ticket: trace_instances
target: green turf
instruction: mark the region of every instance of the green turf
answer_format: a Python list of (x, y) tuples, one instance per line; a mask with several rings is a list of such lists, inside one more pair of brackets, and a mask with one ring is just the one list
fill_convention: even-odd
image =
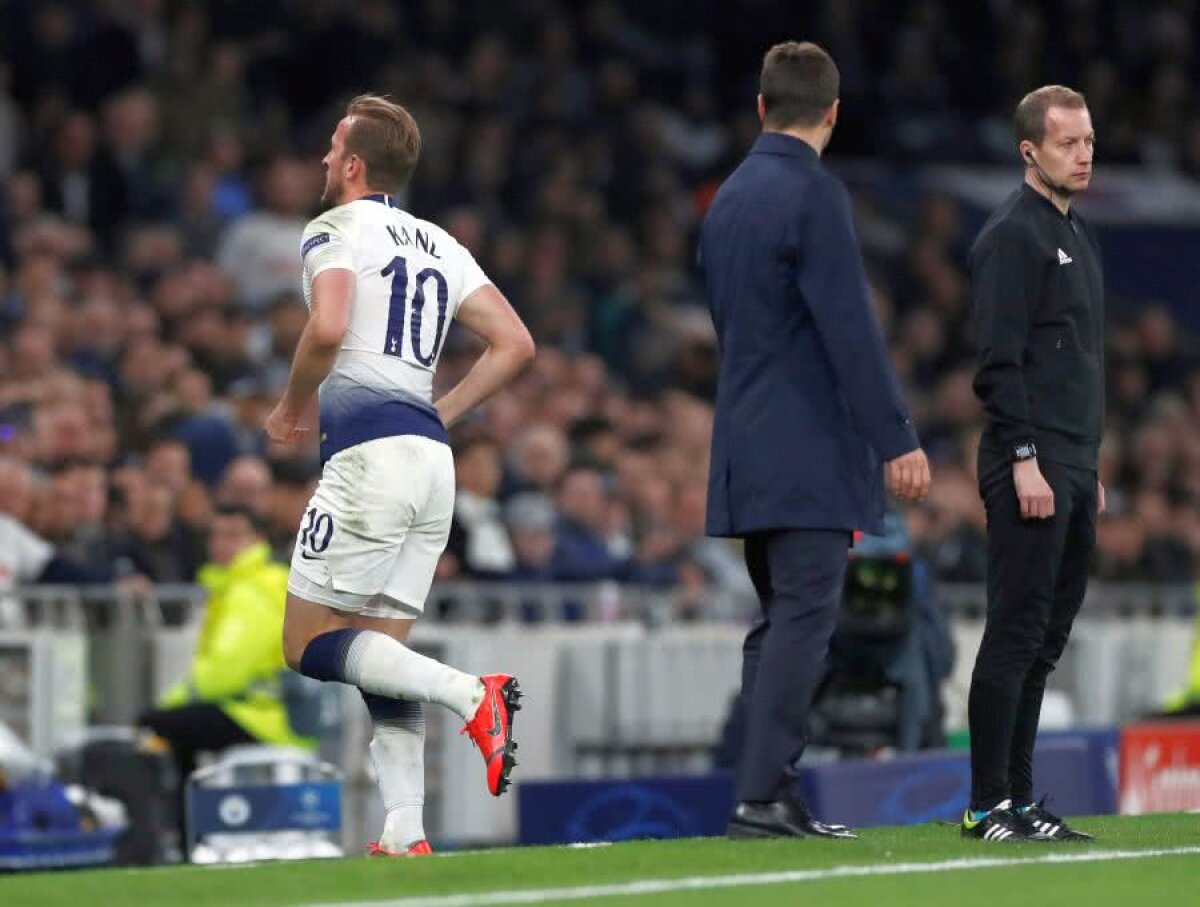
[[(38, 874), (0, 877), (0, 906), (98, 905), (259, 907), (392, 899), (417, 896), (623, 883), (637, 880), (830, 868), (845, 865), (882, 865), (979, 857), (1026, 858), (1088, 850), (1169, 848), (1200, 845), (1200, 815), (1163, 815), (1143, 817), (1103, 817), (1080, 823), (1102, 838), (1096, 845), (992, 844), (960, 840), (957, 829), (938, 825), (864, 830), (859, 841), (782, 840), (747, 842), (706, 839), (630, 843), (594, 849), (524, 848), (484, 851), (432, 859), (309, 861), (231, 869), (193, 867)], [(753, 904), (922, 905), (964, 903), (982, 891), (1028, 891), (1039, 904), (1066, 897), (1065, 904), (1200, 904), (1200, 854), (1144, 859), (816, 880), (774, 885), (589, 900), (586, 904)]]
[(1200, 856), (1161, 857), (1147, 861), (1005, 868), (914, 876), (880, 876), (868, 878), (826, 880), (749, 888), (691, 892), (649, 896), (600, 898), (574, 902), (589, 907), (633, 907), (634, 903), (663, 907), (712, 907), (716, 905), (835, 905), (839, 907), (938, 907), (945, 904), (966, 907), (989, 903), (1041, 904), (1068, 907), (1159, 907), (1183, 907), (1200, 903)]

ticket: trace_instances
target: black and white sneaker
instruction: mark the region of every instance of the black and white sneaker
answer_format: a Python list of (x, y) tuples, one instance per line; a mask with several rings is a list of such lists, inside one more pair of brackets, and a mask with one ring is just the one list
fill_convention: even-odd
[(1045, 809), (1046, 796), (1033, 805), (1016, 811), (1030, 824), (1034, 831), (1032, 836), (1034, 840), (1051, 841), (1091, 841), (1095, 838), (1091, 835), (1071, 828), (1064, 820)]
[(978, 820), (973, 818), (969, 809), (964, 812), (961, 824), (961, 834), (963, 838), (974, 838), (994, 842), (1013, 842), (1033, 840), (1033, 828), (1025, 818), (1013, 809), (1010, 800), (1004, 800)]

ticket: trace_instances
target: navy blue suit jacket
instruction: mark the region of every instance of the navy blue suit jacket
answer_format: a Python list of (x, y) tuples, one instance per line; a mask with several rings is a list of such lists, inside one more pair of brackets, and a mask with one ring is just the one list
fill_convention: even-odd
[(707, 532), (715, 536), (740, 536), (761, 530), (798, 528), (859, 530), (881, 534), (884, 500), (881, 463), (919, 447), (873, 309), (852, 221), (850, 198), (843, 184), (823, 167), (815, 150), (802, 140), (779, 133), (764, 133), (717, 193), (702, 225), (698, 255), (717, 336), (720, 363), (708, 495)]

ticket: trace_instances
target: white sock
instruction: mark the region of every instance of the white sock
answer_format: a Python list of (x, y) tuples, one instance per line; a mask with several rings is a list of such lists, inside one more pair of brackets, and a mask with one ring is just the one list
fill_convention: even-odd
[(385, 826), (379, 840), (381, 846), (392, 852), (401, 853), (426, 838), (423, 823), (425, 722), (420, 702), (404, 702), (406, 714), (390, 719), (373, 721), (374, 735), (369, 748), (386, 814)]
[(357, 633), (347, 652), (342, 673), (345, 681), (364, 691), (385, 697), (435, 703), (449, 708), (465, 720), (473, 717), (483, 699), (485, 689), (478, 677), (464, 673), (418, 653), (391, 637), (376, 631), (364, 630)]

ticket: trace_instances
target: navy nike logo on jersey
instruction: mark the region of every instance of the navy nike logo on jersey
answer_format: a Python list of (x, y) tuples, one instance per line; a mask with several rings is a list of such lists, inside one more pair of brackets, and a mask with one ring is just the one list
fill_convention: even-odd
[(313, 561), (319, 561), (325, 559), (315, 555), (311, 555), (301, 550), (300, 554), (303, 559)]

